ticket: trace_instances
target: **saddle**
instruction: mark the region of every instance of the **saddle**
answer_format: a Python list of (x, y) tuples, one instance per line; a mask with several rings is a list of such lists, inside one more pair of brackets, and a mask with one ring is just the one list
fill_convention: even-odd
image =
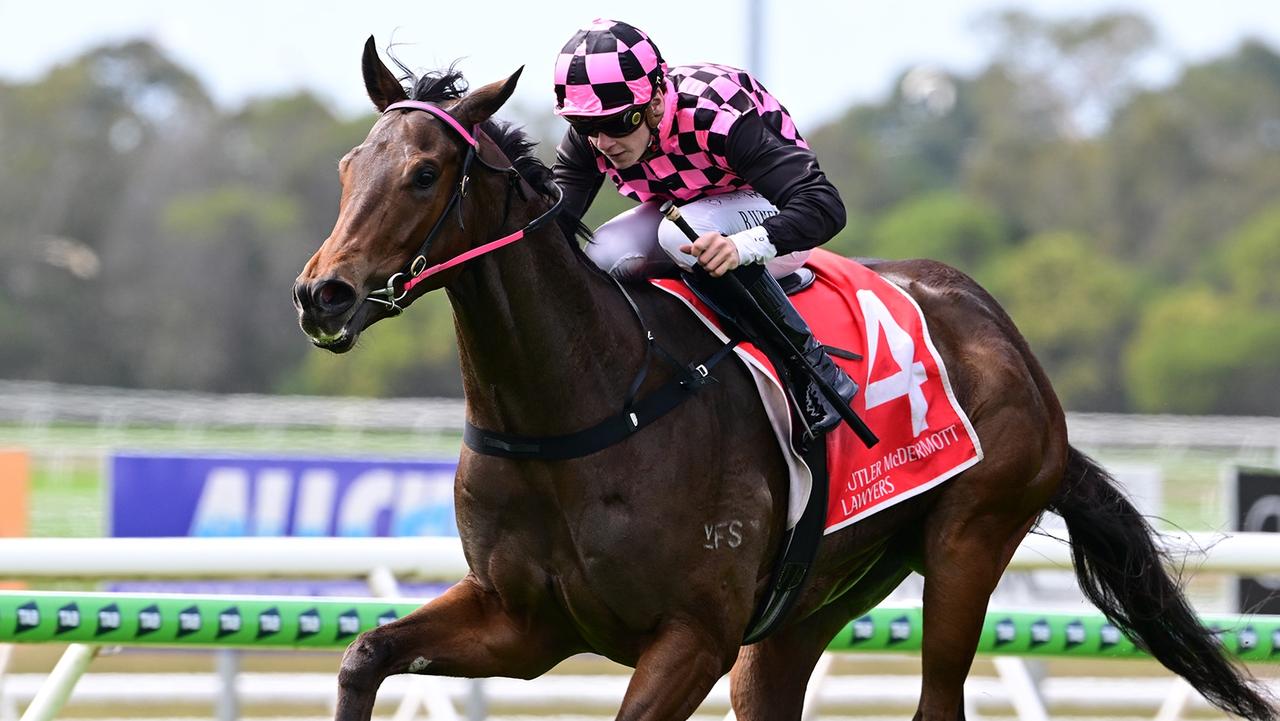
[(808, 288), (813, 284), (817, 277), (813, 270), (806, 267), (802, 267), (794, 272), (777, 279), (784, 292), (789, 296), (794, 295)]

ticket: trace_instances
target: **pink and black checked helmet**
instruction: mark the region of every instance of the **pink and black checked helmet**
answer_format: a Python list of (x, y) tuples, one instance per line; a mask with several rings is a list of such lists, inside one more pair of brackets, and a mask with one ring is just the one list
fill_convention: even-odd
[(578, 31), (561, 50), (555, 66), (554, 76), (556, 99), (556, 114), (588, 118), (614, 115), (650, 101), (655, 86), (664, 76), (666, 66), (658, 49), (644, 32), (625, 22), (597, 18), (588, 26)]

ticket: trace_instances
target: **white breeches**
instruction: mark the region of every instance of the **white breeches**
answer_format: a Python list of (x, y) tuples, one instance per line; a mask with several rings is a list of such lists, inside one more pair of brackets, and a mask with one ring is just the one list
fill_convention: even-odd
[[(660, 214), (658, 201), (650, 201), (624, 212), (601, 225), (594, 233), (594, 240), (585, 247), (586, 254), (601, 268), (620, 278), (649, 277), (670, 269), (673, 263), (686, 271), (695, 263), (693, 257), (678, 250), (690, 242), (680, 229)], [(760, 194), (749, 189), (700, 199), (681, 206), (681, 214), (698, 234), (717, 231), (727, 235), (760, 225), (767, 218), (778, 213), (777, 209)], [(806, 250), (778, 256), (765, 265), (773, 277), (782, 277), (800, 268), (810, 253)]]

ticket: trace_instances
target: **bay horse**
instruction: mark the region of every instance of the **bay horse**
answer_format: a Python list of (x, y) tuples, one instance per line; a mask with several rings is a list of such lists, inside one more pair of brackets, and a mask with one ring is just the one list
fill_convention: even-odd
[[(458, 527), (471, 573), (418, 611), (357, 637), (341, 660), (336, 720), (368, 721), (380, 682), (396, 673), (535, 678), (572, 654), (591, 651), (635, 668), (616, 718), (620, 721), (668, 721), (690, 717), (719, 678), (731, 672), (733, 708), (741, 721), (798, 720), (810, 672), (836, 632), (884, 598), (913, 568), (924, 576), (922, 690), (915, 719), (963, 719), (963, 685), (975, 654), (988, 600), (1014, 550), (1046, 508), (1062, 514), (1070, 532), (1077, 577), (1086, 595), (1117, 625), (1221, 709), (1252, 720), (1276, 718), (1270, 702), (1247, 673), (1230, 662), (1194, 615), (1175, 580), (1164, 571), (1149, 526), (1101, 468), (1068, 443), (1064, 415), (1048, 378), (1008, 316), (987, 292), (961, 272), (935, 261), (869, 261), (870, 268), (908, 292), (922, 308), (955, 390), (985, 450), (985, 460), (942, 485), (824, 538), (802, 594), (779, 629), (760, 642), (743, 646), (744, 631), (769, 582), (785, 524), (788, 479), (784, 460), (748, 371), (728, 362), (715, 369), (717, 383), (620, 443), (575, 460), (520, 460), (461, 450), (455, 492)], [(559, 191), (521, 132), (491, 118), (512, 93), (520, 73), (465, 94), (457, 72), (412, 77), (410, 92), (382, 62), (370, 37), (362, 56), (366, 89), (380, 115), (369, 135), (338, 164), (342, 190), (336, 226), (299, 275), (293, 290), (301, 327), (315, 345), (340, 354), (353, 348), (362, 331), (432, 290), (444, 288), (453, 308), (469, 424), (483, 429), (534, 436), (567, 435), (616, 415), (641, 365), (651, 365), (641, 395), (669, 381), (677, 371), (650, 358), (646, 336), (618, 285), (591, 262), (559, 223), (546, 223)], [(715, 352), (719, 344), (679, 301), (642, 283), (626, 285), (636, 309), (674, 356), (692, 363)], [(706, 548), (705, 526), (728, 522), (741, 531), (738, 545)], [(480, 255), (487, 242), (501, 236), (506, 246)]]

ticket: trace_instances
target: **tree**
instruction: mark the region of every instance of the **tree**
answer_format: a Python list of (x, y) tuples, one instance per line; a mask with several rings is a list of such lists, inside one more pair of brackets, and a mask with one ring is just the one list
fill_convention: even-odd
[(169, 271), (152, 282), (150, 292), (163, 294), (167, 301), (152, 308), (143, 334), (148, 352), (136, 362), (139, 380), (149, 386), (192, 388), (246, 392), (262, 389), (277, 381), (283, 359), (289, 367), (301, 353), (300, 337), (291, 338), (281, 331), (295, 323), (283, 280), (296, 271), (293, 263), (271, 252), (278, 240), (295, 234), (302, 215), (302, 205), (286, 195), (267, 193), (248, 185), (231, 185), (173, 198), (160, 214), (158, 231), (165, 239), (161, 262)]
[(1137, 313), (1144, 284), (1143, 275), (1102, 254), (1084, 237), (1068, 233), (1048, 233), (1035, 236), (1021, 247), (1000, 257), (991, 267), (988, 288), (1005, 307), (1047, 371), (1065, 406), (1071, 410), (1124, 410), (1123, 377), (1119, 362)]
[(815, 129), (806, 135), (828, 176), (837, 187), (851, 213), (872, 214), (882, 212), (913, 195), (953, 187), (958, 180), (970, 142), (977, 129), (971, 96), (958, 77), (927, 66), (905, 71), (894, 84), (895, 91), (884, 104), (855, 106), (833, 123)]
[[(120, 357), (136, 349), (119, 343), (117, 322), (128, 324), (138, 319), (117, 320), (108, 313), (110, 289), (128, 283), (139, 284), (130, 267), (118, 268), (111, 261), (111, 233), (122, 221), (121, 206), (128, 201), (139, 160), (166, 137), (183, 132), (190, 117), (195, 122), (211, 114), (212, 104), (197, 80), (147, 42), (131, 42), (95, 49), (54, 70), (36, 83), (6, 87), (0, 109), (0, 162), (7, 171), (0, 175), (0, 257), (23, 281), (0, 287), (0, 303), (31, 319), (23, 332), (37, 352), (24, 354), (2, 370), (14, 376), (92, 383), (110, 383), (129, 367), (128, 359)], [(93, 272), (76, 274), (72, 266), (51, 261), (50, 250), (74, 248), (94, 259)]]
[(1100, 181), (1104, 184), (1110, 207), (1109, 247), (1128, 259), (1152, 264), (1173, 280), (1194, 276), (1205, 259), (1205, 250), (1222, 240), (1240, 222), (1271, 203), (1280, 193), (1280, 163), (1276, 162), (1280, 142), (1280, 55), (1257, 43), (1245, 43), (1234, 55), (1187, 69), (1178, 82), (1166, 90), (1146, 92), (1120, 111), (1104, 143), (1106, 163)]
[(979, 24), (996, 38), (996, 51), (991, 68), (1009, 76), (1016, 90), (1011, 109), (1015, 116), (1028, 114), (1052, 118), (1054, 134), (1072, 138), (1085, 137), (1105, 128), (1115, 108), (1125, 102), (1137, 86), (1137, 67), (1154, 49), (1156, 37), (1154, 28), (1148, 20), (1133, 13), (1115, 12), (1084, 18), (1050, 19), (1019, 10), (1004, 10), (989, 15)]
[(881, 217), (870, 232), (868, 254), (883, 258), (929, 258), (947, 263), (973, 274), (979, 274), (979, 270), (999, 253), (1008, 249), (1010, 238), (1000, 215), (985, 204), (953, 192), (941, 191), (915, 196), (903, 202)]
[(1232, 234), (1218, 251), (1212, 270), (1239, 300), (1250, 305), (1258, 313), (1280, 313), (1280, 204), (1275, 204), (1256, 215)]
[(1116, 13), (1081, 19), (1050, 20), (1014, 10), (989, 15), (982, 25), (995, 38), (996, 52), (990, 65), (960, 87), (975, 118), (976, 132), (969, 139), (961, 183), (966, 190), (995, 204), (1019, 235), (1066, 229), (1095, 236), (1102, 228), (1100, 216), (1106, 202), (1097, 179), (1102, 159), (1095, 139), (1105, 131), (1113, 111), (1130, 97), (1136, 85), (1138, 63), (1150, 53), (1155, 35), (1148, 22), (1132, 14)]
[(1126, 382), (1136, 411), (1147, 412), (1203, 414), (1208, 413), (1239, 413), (1274, 415), (1280, 404), (1280, 312), (1257, 313), (1240, 301), (1203, 286), (1168, 293), (1144, 311), (1137, 333), (1125, 356)]

